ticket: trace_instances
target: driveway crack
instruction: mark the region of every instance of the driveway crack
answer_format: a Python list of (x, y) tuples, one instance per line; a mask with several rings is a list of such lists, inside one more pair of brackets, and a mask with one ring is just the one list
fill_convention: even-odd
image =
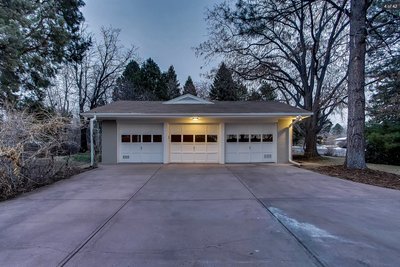
[(64, 266), (78, 253), (79, 253), (81, 249), (95, 237), (112, 219), (126, 206), (126, 204), (134, 198), (149, 182), (152, 178), (156, 176), (156, 175), (163, 166), (162, 164), (160, 167), (155, 170), (155, 171), (138, 190), (131, 195), (118, 209), (101, 224), (80, 244), (63, 259), (61, 260), (57, 266), (63, 267)]
[(260, 200), (250, 188), (242, 179), (241, 177), (228, 167), (225, 167), (250, 193), (264, 209), (268, 211), (268, 213), (273, 216), (272, 217), (276, 219), (276, 220), (297, 242), (305, 251), (308, 256), (312, 259), (316, 265), (322, 267), (326, 266), (306, 245), (282, 222), (280, 218), (276, 216), (264, 202)]

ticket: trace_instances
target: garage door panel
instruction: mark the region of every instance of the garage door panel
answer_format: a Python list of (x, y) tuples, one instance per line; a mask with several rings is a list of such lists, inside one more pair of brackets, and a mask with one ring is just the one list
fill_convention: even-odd
[(219, 126), (217, 125), (207, 125), (207, 133), (210, 134), (218, 134), (219, 130)]
[[(120, 148), (119, 162), (144, 163), (159, 163), (163, 162), (163, 142), (165, 142), (163, 135), (163, 124), (137, 124), (126, 122), (121, 122), (118, 124), (119, 130), (119, 134), (121, 139), (119, 144)], [(126, 139), (130, 142), (122, 142), (122, 135), (127, 135), (131, 137)]]
[(196, 154), (197, 153), (206, 153), (207, 151), (207, 146), (205, 145), (200, 145), (196, 144), (195, 147)]
[(193, 151), (194, 149), (192, 144), (183, 144), (181, 147), (181, 152), (186, 153), (193, 153)]
[[(185, 124), (181, 125), (170, 125), (170, 134), (181, 135), (181, 142), (170, 143), (170, 162), (183, 162), (188, 163), (201, 162), (216, 163), (219, 159), (219, 147), (218, 143), (219, 139), (218, 133), (219, 129), (219, 125), (191, 124)], [(181, 154), (179, 156), (175, 154)]]
[(219, 146), (216, 144), (208, 144), (206, 147), (208, 153), (213, 153), (217, 154), (219, 149)]
[[(227, 124), (225, 128), (226, 137), (228, 141), (228, 136), (237, 136), (237, 141), (233, 139), (232, 142), (225, 142), (226, 162), (236, 163), (241, 162), (245, 163), (252, 162), (276, 162), (276, 133), (277, 129), (276, 124)], [(249, 135), (249, 140), (247, 141), (246, 139), (247, 135)], [(269, 138), (271, 134), (273, 138)]]
[(218, 153), (216, 152), (214, 153), (207, 153), (207, 162), (218, 162)]
[(170, 147), (171, 153), (181, 153), (182, 151), (182, 146), (180, 145), (171, 145)]

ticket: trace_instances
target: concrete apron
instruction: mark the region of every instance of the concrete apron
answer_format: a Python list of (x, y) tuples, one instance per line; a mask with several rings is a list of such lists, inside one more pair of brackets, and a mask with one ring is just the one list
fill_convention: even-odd
[(56, 265), (75, 266), (232, 266), (240, 265), (257, 266), (325, 266), (390, 265), (396, 263), (400, 237), (397, 225), (400, 216), (393, 211), (400, 208), (400, 193), (396, 191), (361, 185), (317, 174), (289, 166), (267, 165), (209, 165), (177, 164), (163, 165), (141, 164), (102, 166), (97, 169), (41, 189), (13, 200), (0, 203), (0, 266), (52, 266)]

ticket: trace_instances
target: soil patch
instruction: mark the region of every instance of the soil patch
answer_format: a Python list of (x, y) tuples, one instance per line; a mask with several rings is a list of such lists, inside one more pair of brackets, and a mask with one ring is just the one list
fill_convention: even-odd
[(369, 169), (361, 170), (354, 170), (345, 168), (343, 165), (319, 166), (303, 165), (302, 168), (308, 169), (323, 174), (357, 182), (377, 186), (394, 189), (400, 190), (400, 175), (390, 173), (376, 170)]

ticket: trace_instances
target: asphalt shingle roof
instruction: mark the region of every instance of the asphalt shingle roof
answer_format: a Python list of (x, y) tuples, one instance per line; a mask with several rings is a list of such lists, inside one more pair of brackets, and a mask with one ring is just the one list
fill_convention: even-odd
[(306, 110), (297, 108), (283, 103), (270, 101), (216, 101), (211, 104), (165, 104), (160, 101), (116, 101), (101, 107), (96, 108), (82, 114), (82, 115), (101, 114), (149, 114), (159, 115), (178, 114), (225, 114), (229, 113), (242, 114), (275, 114), (291, 114), (308, 115), (311, 113)]

